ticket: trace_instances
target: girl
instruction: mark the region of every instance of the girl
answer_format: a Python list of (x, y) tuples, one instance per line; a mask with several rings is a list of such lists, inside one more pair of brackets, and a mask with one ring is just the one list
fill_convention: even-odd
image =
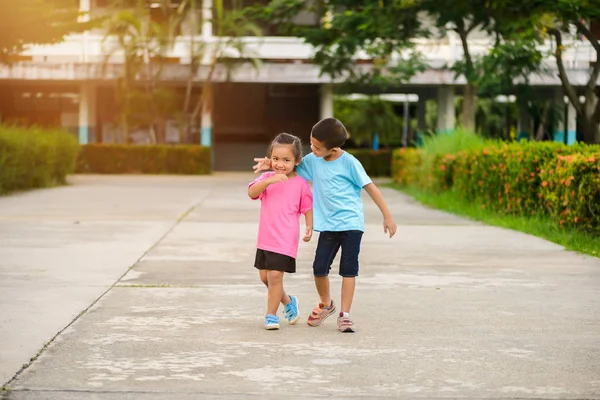
[(268, 304), (265, 325), (266, 330), (279, 329), (279, 318), (277, 312), (280, 301), (284, 306), (284, 316), (292, 326), (299, 320), (298, 299), (294, 296), (288, 296), (283, 289), (283, 273), (295, 273), (300, 231), (299, 223), (300, 213), (305, 215), (306, 229), (303, 239), (306, 243), (311, 239), (313, 222), (312, 213), (312, 194), (309, 182), (296, 174), (296, 166), (300, 163), (302, 156), (301, 140), (297, 137), (286, 133), (281, 133), (276, 137), (268, 148), (267, 155), (271, 162), (271, 172), (266, 172), (248, 185), (248, 195), (252, 200), (261, 199), (261, 206), (256, 255), (254, 267), (259, 270), (260, 279), (268, 287)]

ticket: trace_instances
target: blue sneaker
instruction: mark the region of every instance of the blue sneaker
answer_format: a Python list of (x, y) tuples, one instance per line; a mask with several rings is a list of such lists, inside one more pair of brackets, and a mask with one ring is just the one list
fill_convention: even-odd
[(272, 314), (267, 314), (265, 318), (265, 329), (270, 330), (275, 330), (279, 329), (280, 325), (279, 324), (279, 317), (276, 316)]
[(288, 321), (290, 325), (294, 325), (299, 319), (299, 302), (297, 297), (295, 296), (289, 296), (291, 300), (291, 302), (284, 307), (284, 315), (285, 317)]

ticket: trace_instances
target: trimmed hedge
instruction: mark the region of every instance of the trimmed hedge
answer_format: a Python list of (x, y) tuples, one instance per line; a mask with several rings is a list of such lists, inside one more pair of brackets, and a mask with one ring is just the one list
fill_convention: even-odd
[(491, 145), (486, 147), (460, 151), (454, 154), (432, 155), (425, 162), (422, 158), (426, 156), (418, 150), (399, 149), (394, 152), (394, 180), (402, 185), (415, 185), (434, 192), (453, 191), (459, 197), (485, 208), (514, 215), (549, 215), (562, 225), (578, 226), (590, 230), (600, 230), (600, 147), (583, 145), (567, 146), (561, 143), (549, 142), (538, 143), (531, 142)]
[(540, 174), (541, 184), (540, 197), (545, 201), (545, 205), (550, 215), (556, 219), (560, 225), (567, 225), (581, 227), (587, 230), (600, 230), (600, 149), (596, 152), (581, 153), (564, 156), (558, 156), (558, 160), (554, 163), (546, 165)]
[(381, 150), (359, 149), (349, 149), (348, 152), (357, 158), (361, 163), (369, 176), (376, 177), (387, 177), (391, 176), (391, 162), (392, 154), (390, 150)]
[(78, 144), (76, 138), (68, 132), (58, 129), (44, 129), (36, 127), (26, 128), (10, 126), (0, 126), (0, 195), (12, 191), (51, 186), (65, 183), (67, 175), (74, 171), (78, 150)]
[(459, 195), (468, 200), (478, 200), (483, 201), (485, 206), (505, 213), (534, 215), (545, 208), (539, 197), (539, 191), (541, 186), (540, 173), (542, 167), (548, 163), (556, 162), (557, 155), (575, 152), (580, 147), (571, 147), (555, 142), (543, 142), (545, 143), (503, 144), (478, 150), (458, 153), (454, 162), (451, 181)]
[(209, 147), (205, 147), (193, 145), (130, 145), (108, 144), (90, 144), (81, 146), (76, 171), (78, 173), (113, 174), (209, 174), (211, 170), (211, 152)]

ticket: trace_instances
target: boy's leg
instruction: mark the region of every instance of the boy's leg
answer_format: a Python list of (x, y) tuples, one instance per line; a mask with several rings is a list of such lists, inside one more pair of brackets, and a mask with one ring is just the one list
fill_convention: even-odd
[(362, 231), (344, 231), (341, 236), (341, 245), (342, 251), (340, 263), (340, 274), (343, 278), (342, 283), (342, 298), (341, 305), (342, 307), (341, 312), (350, 312), (355, 290), (355, 277), (358, 276), (359, 267), (359, 263), (358, 259), (360, 251), (360, 246), (363, 233)]
[(331, 265), (340, 247), (339, 236), (338, 232), (320, 232), (319, 239), (313, 265), (313, 272), (315, 283), (320, 299), (320, 303), (312, 312), (307, 321), (310, 326), (319, 326), (327, 317), (335, 312), (335, 307), (331, 297), (330, 284), (328, 276)]
[(342, 281), (341, 306), (341, 312), (345, 312), (349, 313), (352, 305), (355, 289), (355, 277), (343, 277)]
[(315, 285), (318, 292), (321, 304), (322, 304), (328, 307), (331, 303), (330, 282), (328, 276), (314, 276)]
[(282, 271), (270, 270), (267, 272), (268, 280), (268, 307), (267, 312), (268, 314), (277, 315), (277, 311), (280, 303), (283, 299), (284, 292), (283, 287), (283, 278), (284, 272)]
[(340, 247), (339, 234), (336, 232), (320, 232), (313, 267), (313, 271), (315, 283), (320, 299), (321, 303), (327, 307), (331, 304), (332, 298), (331, 300), (330, 284), (328, 275), (330, 270), (331, 265)]
[(338, 320), (338, 328), (343, 332), (354, 332), (354, 326), (349, 317), (349, 313), (351, 308), (355, 291), (355, 282), (358, 275), (359, 265), (358, 258), (360, 251), (360, 245), (363, 232), (359, 231), (348, 231), (342, 233), (341, 242), (342, 252), (340, 264), (340, 274), (343, 278), (342, 280), (341, 311)]

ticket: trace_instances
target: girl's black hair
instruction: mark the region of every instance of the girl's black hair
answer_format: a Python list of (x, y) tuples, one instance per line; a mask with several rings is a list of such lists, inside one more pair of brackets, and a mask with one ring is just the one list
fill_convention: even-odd
[(296, 159), (297, 160), (301, 159), (303, 155), (301, 139), (293, 135), (286, 133), (279, 133), (275, 138), (270, 145), (267, 151), (267, 157), (271, 157), (274, 145), (291, 145)]

